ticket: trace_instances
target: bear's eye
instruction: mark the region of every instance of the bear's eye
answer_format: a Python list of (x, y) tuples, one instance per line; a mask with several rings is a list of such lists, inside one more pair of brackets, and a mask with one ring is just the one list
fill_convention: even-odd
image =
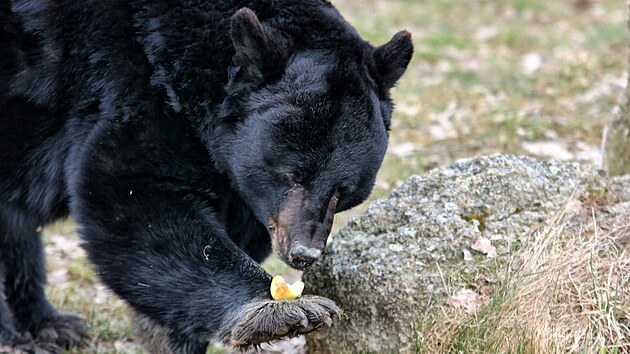
[(352, 194), (356, 189), (357, 188), (355, 184), (348, 184), (344, 185), (341, 185), (337, 190), (339, 195), (344, 195), (344, 196)]
[(297, 180), (296, 175), (290, 172), (282, 171), (277, 173), (279, 178), (283, 181), (282, 182), (287, 184), (291, 186), (297, 185), (299, 181)]

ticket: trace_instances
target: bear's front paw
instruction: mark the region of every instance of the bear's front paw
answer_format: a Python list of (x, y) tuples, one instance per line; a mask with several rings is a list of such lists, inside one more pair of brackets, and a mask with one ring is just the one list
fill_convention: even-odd
[(332, 300), (318, 296), (304, 296), (294, 300), (284, 300), (280, 301), (268, 300), (248, 304), (239, 315), (229, 334), (229, 338), (224, 338), (225, 341), (236, 347), (245, 348), (278, 339), (295, 336), (311, 332), (325, 325), (330, 326), (334, 317), (340, 316), (342, 312)]
[(5, 324), (0, 323), (0, 354), (63, 354), (64, 349), (52, 343), (35, 343), (30, 333), (20, 334), (10, 327)]
[(36, 341), (42, 343), (50, 343), (66, 349), (84, 344), (84, 340), (88, 339), (87, 325), (83, 319), (75, 315), (58, 313), (56, 314), (44, 323), (35, 334)]
[(53, 344), (23, 344), (19, 345), (10, 347), (0, 346), (0, 354), (62, 354), (65, 350), (62, 348)]

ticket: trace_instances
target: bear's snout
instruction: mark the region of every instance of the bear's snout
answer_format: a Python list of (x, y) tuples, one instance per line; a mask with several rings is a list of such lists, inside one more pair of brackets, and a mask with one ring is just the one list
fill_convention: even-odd
[(327, 238), (330, 232), (338, 197), (325, 197), (317, 196), (298, 185), (292, 189), (284, 200), (276, 217), (271, 217), (268, 222), (268, 228), (271, 233), (273, 248), (283, 261), (294, 268), (302, 270), (313, 264), (321, 255), (325, 247)]
[(272, 218), (268, 227), (271, 235), (273, 248), (280, 258), (288, 265), (296, 269), (304, 270), (313, 264), (321, 255), (325, 247), (330, 228), (319, 223), (296, 219), (285, 220), (279, 219), (276, 221)]
[(291, 249), (289, 257), (291, 262), (296, 268), (300, 269), (304, 269), (312, 265), (319, 257), (322, 253), (320, 249), (306, 247), (302, 245), (298, 244)]

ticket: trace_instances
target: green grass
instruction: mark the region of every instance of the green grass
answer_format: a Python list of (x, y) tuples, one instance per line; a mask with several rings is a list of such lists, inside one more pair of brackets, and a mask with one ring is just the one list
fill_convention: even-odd
[[(387, 156), (381, 170), (374, 197), (382, 197), (409, 176), (464, 157), (495, 153), (528, 153), (523, 147), (524, 142), (553, 139), (567, 145), (571, 149), (579, 141), (597, 149), (605, 121), (619, 100), (622, 89), (606, 90), (592, 99), (586, 99), (598, 85), (622, 83), (626, 71), (628, 34), (625, 25), (625, 3), (615, 0), (601, 0), (588, 10), (578, 10), (572, 1), (517, 0), (501, 1), (482, 0), (474, 1), (443, 0), (439, 1), (397, 0), (385, 2), (373, 1), (345, 1), (336, 3), (340, 10), (366, 39), (377, 45), (386, 42), (397, 30), (406, 29), (412, 32), (416, 53), (403, 79), (393, 93), (398, 108), (394, 115), (389, 147), (412, 142), (416, 147), (413, 153), (403, 156)], [(523, 60), (528, 53), (541, 57), (541, 66), (530, 74), (523, 70)], [(438, 119), (447, 120), (456, 136), (440, 136)], [(340, 218), (342, 223), (355, 212)]]
[[(575, 9), (573, 0), (480, 0), (472, 1), (450, 0), (332, 0), (342, 13), (366, 39), (377, 45), (385, 43), (397, 31), (406, 29), (413, 33), (415, 55), (405, 75), (393, 92), (397, 107), (392, 122), (390, 150), (384, 161), (371, 199), (383, 197), (410, 176), (464, 157), (494, 153), (526, 153), (522, 143), (543, 140), (553, 140), (566, 145), (570, 151), (579, 142), (597, 148), (605, 121), (618, 102), (621, 91), (617, 86), (627, 69), (628, 35), (625, 26), (625, 2), (618, 0), (599, 0), (588, 10)], [(54, 255), (49, 258), (49, 272), (54, 281), (56, 272), (67, 269), (60, 283), (52, 282), (47, 291), (53, 302), (64, 310), (81, 314), (88, 319), (94, 339), (90, 347), (80, 353), (128, 353), (141, 352), (132, 342), (133, 338), (124, 304), (102, 289), (83, 255), (68, 258)], [(46, 243), (51, 244), (51, 234), (61, 234), (76, 239), (72, 222), (57, 223), (46, 230)], [(469, 339), (484, 334), (470, 331), (470, 323), (463, 323), (453, 349), (465, 348)], [(291, 274), (289, 269), (275, 257), (264, 265), (270, 273)], [(523, 59), (531, 54), (541, 57), (541, 67), (528, 73), (523, 70)], [(348, 219), (365, 208), (365, 204), (337, 217), (334, 228), (338, 230)], [(398, 145), (413, 144), (413, 150), (406, 154), (394, 154)], [(492, 323), (491, 306), (485, 323)], [(492, 342), (480, 349), (492, 349)], [(497, 297), (497, 306), (506, 298)], [(220, 353), (221, 349), (211, 349), (210, 353)], [(490, 264), (487, 273), (494, 270)]]

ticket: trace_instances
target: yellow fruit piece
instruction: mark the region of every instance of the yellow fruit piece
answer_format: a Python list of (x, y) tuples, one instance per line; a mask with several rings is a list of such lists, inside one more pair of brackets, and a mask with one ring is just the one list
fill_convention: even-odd
[(304, 288), (304, 284), (302, 281), (298, 281), (293, 284), (288, 284), (282, 276), (278, 275), (272, 279), (270, 290), (272, 296), (274, 300), (289, 300), (296, 299), (301, 296), (302, 292)]

